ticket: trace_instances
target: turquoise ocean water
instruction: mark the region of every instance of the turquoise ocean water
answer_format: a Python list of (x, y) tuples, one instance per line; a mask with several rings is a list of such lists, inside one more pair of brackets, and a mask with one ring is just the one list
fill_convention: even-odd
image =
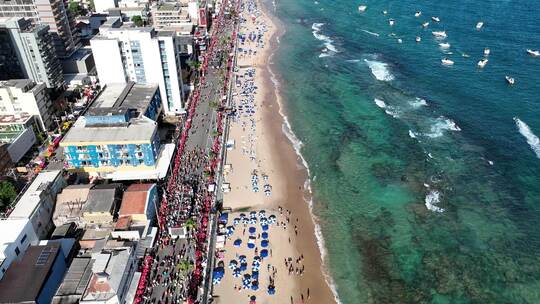
[[(526, 55), (526, 49), (540, 49), (540, 3), (526, 0), (384, 1), (276, 0), (275, 12), (287, 30), (273, 59), (282, 85), (289, 120), (296, 135), (303, 143), (301, 152), (309, 165), (314, 195), (314, 213), (319, 218), (328, 253), (328, 266), (342, 303), (540, 303), (540, 142), (540, 59)], [(445, 30), (450, 48), (442, 49), (431, 33), (435, 30)], [(476, 66), (487, 46), (491, 50), (487, 66), (482, 70)], [(440, 61), (444, 56), (456, 62), (452, 67), (442, 66)], [(505, 83), (505, 74), (517, 79), (513, 87)], [(357, 10), (360, 3), (369, 7), (363, 14)], [(479, 20), (485, 23), (481, 30), (474, 29)], [(428, 20), (430, 24), (426, 30), (420, 25)], [(433, 22), (430, 16), (439, 16), (440, 22)], [(389, 24), (389, 18), (396, 19), (393, 28)], [(423, 11), (420, 17), (414, 17), (415, 11)], [(419, 44), (415, 42), (416, 35), (423, 39)]]

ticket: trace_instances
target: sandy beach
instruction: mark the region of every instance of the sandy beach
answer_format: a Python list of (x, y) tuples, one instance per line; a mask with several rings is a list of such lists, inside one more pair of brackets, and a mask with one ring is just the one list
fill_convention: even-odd
[[(238, 83), (233, 90), (235, 107), (239, 109), (229, 128), (229, 142), (234, 141), (234, 147), (227, 152), (224, 182), (230, 184), (230, 192), (224, 194), (224, 208), (233, 210), (229, 213), (227, 226), (231, 230), (219, 255), (226, 272), (223, 279), (213, 287), (214, 303), (249, 303), (251, 295), (256, 297), (256, 303), (336, 303), (324, 276), (321, 257), (314, 231), (315, 227), (305, 198), (310, 195), (304, 187), (307, 174), (291, 143), (282, 131), (283, 118), (280, 114), (280, 97), (270, 77), (269, 58), (278, 46), (276, 40), (282, 31), (260, 5), (254, 6), (252, 1), (247, 1), (242, 16), (248, 20), (240, 26), (240, 34), (245, 34), (245, 41), (239, 45), (236, 72)], [(230, 264), (232, 260), (240, 265), (245, 256), (247, 268), (240, 273), (236, 266)], [(261, 222), (274, 217), (276, 222), (268, 225), (268, 230), (263, 232)], [(259, 257), (265, 248), (269, 255), (254, 263), (255, 256)], [(249, 288), (243, 284), (244, 278), (253, 276), (255, 266), (255, 279), (251, 277)], [(247, 221), (252, 211), (258, 212), (250, 217), (256, 217), (250, 225)], [(253, 280), (259, 285), (257, 290), (251, 289)], [(256, 249), (247, 247), (250, 238)], [(269, 288), (275, 290), (275, 294), (269, 294)], [(235, 271), (238, 277), (232, 276)]]

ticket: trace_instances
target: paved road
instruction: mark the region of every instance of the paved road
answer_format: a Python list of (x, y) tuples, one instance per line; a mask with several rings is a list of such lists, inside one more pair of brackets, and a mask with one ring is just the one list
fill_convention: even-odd
[[(231, 37), (235, 27), (234, 19), (225, 17), (225, 23), (217, 30), (216, 38), (218, 42), (217, 49), (224, 51), (210, 54), (209, 66), (205, 78), (204, 84), (200, 87), (200, 97), (191, 124), (183, 155), (203, 155), (204, 161), (197, 162), (195, 165), (188, 162), (186, 157), (182, 157), (181, 167), (190, 169), (179, 171), (187, 173), (177, 177), (177, 185), (190, 185), (195, 192), (190, 194), (182, 194), (182, 200), (192, 205), (186, 219), (196, 215), (199, 209), (200, 197), (206, 195), (204, 171), (209, 162), (206, 157), (210, 153), (213, 143), (213, 134), (217, 127), (217, 111), (211, 104), (217, 104), (225, 95), (223, 84), (223, 77), (227, 62), (221, 59), (224, 54), (228, 55), (232, 51), (228, 42), (222, 37)], [(160, 245), (157, 250), (153, 277), (157, 276), (157, 280), (153, 282), (151, 294), (145, 301), (149, 303), (178, 303), (187, 298), (188, 290), (187, 277), (188, 271), (178, 271), (179, 267), (184, 261), (193, 262), (195, 258), (194, 254), (196, 245), (193, 239), (188, 238)], [(206, 291), (197, 297), (206, 303)], [(210, 224), (214, 223), (215, 213), (211, 217)], [(212, 254), (214, 250), (208, 250), (206, 254)], [(201, 156), (194, 157), (200, 160)], [(208, 268), (206, 274), (210, 273)], [(169, 210), (170, 213), (176, 210)]]

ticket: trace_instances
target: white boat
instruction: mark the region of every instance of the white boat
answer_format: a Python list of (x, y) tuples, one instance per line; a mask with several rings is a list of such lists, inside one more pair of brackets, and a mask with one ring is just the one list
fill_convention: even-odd
[(505, 78), (508, 84), (513, 85), (515, 84), (515, 80), (514, 78), (509, 76), (505, 76)]
[(527, 54), (535, 57), (540, 56), (540, 51), (536, 50), (527, 49)]
[(481, 59), (480, 62), (479, 60), (477, 64), (479, 68), (483, 68), (487, 65), (488, 61), (488, 59), (484, 58), (485, 59)]
[(430, 18), (432, 19), (432, 20), (436, 22), (440, 22), (440, 18), (435, 16)]
[(389, 25), (392, 26), (395, 24), (395, 20), (393, 19), (389, 19)]
[(443, 58), (441, 61), (442, 64), (445, 65), (449, 66), (454, 64), (455, 63), (451, 60), (447, 58)]
[(387, 15), (388, 11), (387, 13), (387, 10), (383, 10), (383, 14), (386, 15)]
[(476, 29), (479, 30), (483, 27), (484, 23), (482, 22), (478, 22), (476, 25)]
[(470, 57), (471, 56), (465, 53), (462, 53), (462, 57), (467, 58), (468, 58)]
[(444, 31), (433, 31), (432, 33), (435, 37), (440, 38), (446, 38), (447, 36), (446, 32)]
[(426, 22), (421, 25), (425, 28), (427, 28), (428, 27), (430, 23), (428, 22)]
[(485, 48), (484, 50), (484, 54), (485, 56), (489, 56), (490, 54), (490, 49), (489, 48)]
[(450, 47), (450, 44), (446, 42), (444, 43), (439, 43), (439, 47), (444, 48), (442, 49), (446, 49)]
[(398, 37), (397, 42), (401, 44), (403, 42), (401, 38), (399, 38)]
[(419, 17), (423, 14), (422, 13), (421, 11), (417, 11), (415, 14), (415, 17)]
[(417, 43), (421, 42), (421, 37), (417, 36), (415, 40)]
[(365, 12), (367, 8), (368, 7), (364, 5), (360, 5), (358, 8), (359, 11), (361, 12)]

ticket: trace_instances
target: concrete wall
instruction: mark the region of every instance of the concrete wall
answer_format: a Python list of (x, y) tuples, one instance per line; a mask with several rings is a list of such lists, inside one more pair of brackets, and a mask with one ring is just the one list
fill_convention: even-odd
[(126, 76), (122, 62), (121, 55), (121, 51), (119, 46), (119, 42), (115, 39), (94, 39), (96, 38), (90, 40), (96, 68), (101, 85), (104, 85), (110, 83), (126, 83)]

